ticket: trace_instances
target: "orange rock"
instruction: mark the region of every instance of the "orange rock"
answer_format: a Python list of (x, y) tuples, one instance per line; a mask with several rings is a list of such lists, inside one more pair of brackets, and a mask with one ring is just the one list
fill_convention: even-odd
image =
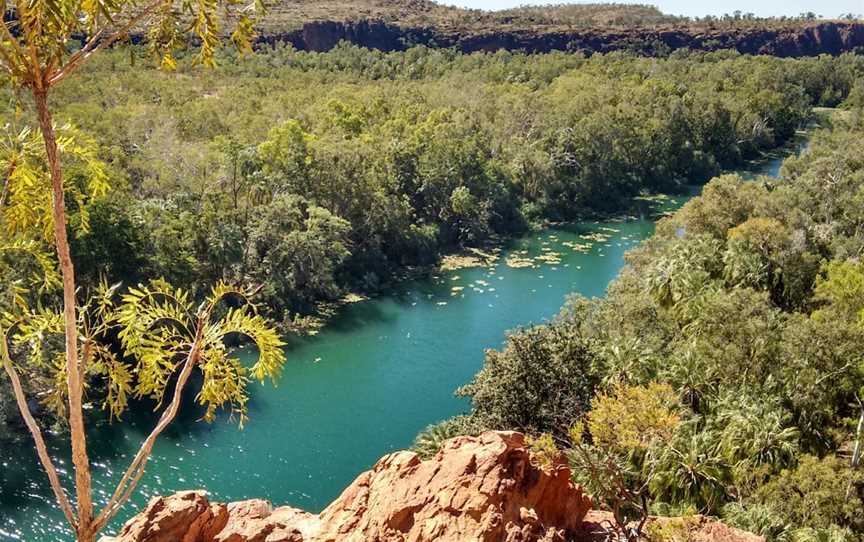
[(412, 452), (399, 452), (383, 457), (371, 471), (363, 474), (335, 501), (320, 514), (322, 528), (315, 540), (357, 542), (369, 540), (392, 541), (461, 540), (495, 541), (509, 539), (512, 533), (523, 533), (516, 540), (541, 540), (549, 529), (575, 531), (591, 506), (591, 501), (570, 480), (570, 470), (562, 463), (547, 472), (533, 465), (522, 434), (507, 432), (489, 432), (477, 437), (459, 437), (448, 441), (433, 459), (423, 462)]
[(564, 540), (565, 534), (577, 531), (592, 502), (570, 479), (570, 471), (562, 461), (547, 470), (534, 465), (522, 434), (507, 432), (489, 432), (477, 437), (461, 437), (448, 441), (434, 458), (423, 462), (412, 452), (399, 452), (385, 456), (369, 471), (362, 474), (329, 506), (318, 516), (288, 507), (273, 510), (268, 502), (257, 500), (211, 506), (203, 492), (187, 492), (152, 500), (146, 510), (128, 522), (114, 542), (421, 542), (434, 541), (523, 542)]

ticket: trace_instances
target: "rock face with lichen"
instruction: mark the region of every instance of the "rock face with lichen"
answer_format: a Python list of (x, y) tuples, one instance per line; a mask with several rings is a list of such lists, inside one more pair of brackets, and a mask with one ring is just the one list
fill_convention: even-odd
[(583, 519), (591, 507), (591, 501), (571, 479), (569, 468), (562, 461), (544, 469), (533, 463), (523, 435), (511, 432), (488, 432), (478, 437), (459, 437), (448, 441), (434, 458), (423, 462), (412, 452), (398, 452), (385, 456), (369, 471), (362, 474), (329, 506), (318, 516), (289, 507), (273, 508), (265, 501), (256, 500), (227, 504), (210, 504), (204, 492), (185, 492), (153, 499), (145, 510), (127, 523), (113, 542), (278, 542), (375, 541), (379, 542), (468, 541), (543, 541), (566, 540), (579, 532)]

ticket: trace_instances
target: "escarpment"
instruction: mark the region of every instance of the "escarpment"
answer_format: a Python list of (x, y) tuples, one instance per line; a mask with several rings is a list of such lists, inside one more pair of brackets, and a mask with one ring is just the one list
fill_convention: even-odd
[(280, 41), (292, 44), (296, 49), (312, 51), (328, 51), (343, 41), (364, 47), (386, 51), (401, 51), (415, 45), (434, 47), (454, 48), (464, 53), (504, 50), (543, 53), (554, 51), (569, 51), (589, 54), (625, 50), (646, 55), (658, 55), (679, 49), (706, 50), (733, 49), (745, 54), (762, 54), (783, 57), (800, 57), (824, 54), (837, 55), (864, 47), (864, 23), (831, 21), (790, 24), (786, 26), (740, 27), (719, 25), (702, 25), (614, 29), (594, 28), (569, 30), (565, 29), (525, 28), (458, 31), (427, 27), (412, 27), (376, 20), (351, 21), (309, 21), (296, 30), (281, 32), (272, 29), (261, 34), (260, 41), (274, 43)]

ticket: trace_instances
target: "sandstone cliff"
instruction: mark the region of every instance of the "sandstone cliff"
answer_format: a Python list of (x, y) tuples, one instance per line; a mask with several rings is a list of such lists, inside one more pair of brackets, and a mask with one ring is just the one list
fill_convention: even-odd
[(265, 42), (284, 41), (301, 50), (327, 51), (343, 40), (359, 46), (387, 51), (398, 51), (420, 44), (432, 47), (453, 47), (463, 52), (508, 50), (541, 53), (556, 50), (582, 52), (588, 54), (626, 49), (647, 55), (653, 55), (683, 48), (698, 50), (734, 49), (742, 53), (794, 57), (828, 54), (834, 55), (864, 47), (864, 23), (834, 21), (790, 24), (786, 27), (770, 27), (676, 26), (648, 28), (562, 30), (558, 29), (514, 29), (459, 32), (433, 27), (411, 27), (375, 20), (352, 21), (314, 21), (305, 23), (300, 29), (288, 32), (264, 32), (260, 39)]
[[(399, 452), (385, 456), (372, 469), (359, 476), (330, 506), (317, 515), (289, 507), (273, 508), (267, 501), (253, 500), (225, 504), (209, 502), (205, 492), (191, 491), (153, 499), (144, 511), (130, 520), (116, 538), (105, 538), (103, 542), (417, 542), (445, 541), (512, 542), (580, 540), (607, 540), (605, 526), (611, 518), (603, 512), (591, 511), (591, 500), (571, 481), (570, 470), (563, 462), (544, 469), (535, 464), (521, 434), (509, 432), (489, 432), (477, 437), (461, 437), (448, 441), (435, 458), (422, 462), (414, 452)], [(762, 542), (761, 538), (741, 532), (701, 517), (684, 520), (651, 520), (664, 527), (663, 532), (680, 533), (684, 540), (708, 542)]]

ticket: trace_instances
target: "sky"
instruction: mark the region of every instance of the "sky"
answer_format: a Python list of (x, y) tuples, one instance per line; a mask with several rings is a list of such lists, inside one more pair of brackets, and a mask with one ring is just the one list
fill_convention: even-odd
[[(738, 10), (754, 13), (758, 16), (798, 15), (805, 12), (813, 12), (824, 17), (831, 18), (847, 13), (864, 14), (864, 0), (715, 0), (710, 2), (686, 0), (614, 0), (621, 3), (643, 3), (657, 5), (664, 13), (689, 16), (720, 15)], [(559, 3), (563, 0), (441, 0), (441, 3), (488, 10), (508, 8), (528, 4), (538, 4)]]

